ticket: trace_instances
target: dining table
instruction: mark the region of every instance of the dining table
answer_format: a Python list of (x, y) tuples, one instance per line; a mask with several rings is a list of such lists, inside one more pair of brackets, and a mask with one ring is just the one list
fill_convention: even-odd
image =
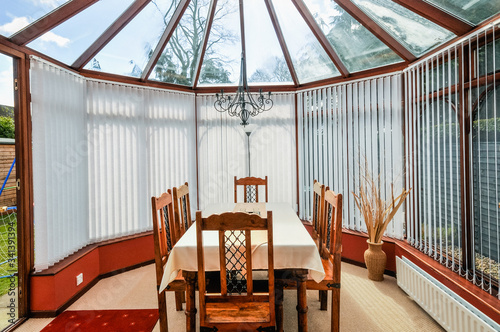
[[(297, 318), (299, 331), (307, 331), (307, 317), (306, 282), (308, 276), (318, 283), (323, 280), (325, 273), (319, 252), (315, 243), (290, 204), (284, 203), (221, 203), (208, 205), (202, 212), (202, 216), (207, 217), (213, 214), (219, 214), (225, 212), (239, 212), (256, 213), (262, 216), (266, 216), (267, 211), (272, 211), (273, 221), (274, 266), (275, 272), (286, 278), (295, 280), (297, 287)], [(198, 268), (197, 260), (196, 228), (194, 224), (183, 235), (172, 248), (165, 267), (159, 292), (168, 287), (169, 283), (174, 280), (181, 270), (186, 283), (186, 331), (196, 331), (196, 315), (195, 294)], [(219, 258), (218, 253), (219, 247), (218, 232), (214, 231), (204, 235), (203, 244), (205, 256), (205, 271), (219, 271)], [(257, 244), (252, 238), (253, 256), (253, 266), (254, 270), (267, 269), (267, 249), (264, 241), (265, 237), (256, 237)], [(283, 299), (282, 288), (278, 287), (275, 289), (282, 294), (276, 294), (276, 309), (277, 331), (282, 331), (283, 327)]]

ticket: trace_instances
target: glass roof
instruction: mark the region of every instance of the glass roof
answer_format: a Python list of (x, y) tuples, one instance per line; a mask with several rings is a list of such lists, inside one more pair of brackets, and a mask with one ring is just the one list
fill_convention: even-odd
[[(209, 0), (200, 0), (196, 1), (192, 1), (187, 9), (169, 41), (165, 49), (157, 62), (155, 67), (149, 78), (154, 80), (190, 86), (193, 82), (196, 71), (197, 62), (201, 54), (201, 48), (203, 41), (210, 2)], [(191, 38), (191, 34), (196, 36), (199, 38)]]
[(241, 35), (238, 0), (226, 0), (224, 1), (218, 1), (216, 10), (207, 44), (200, 75), (198, 85), (201, 86), (213, 84), (229, 84), (236, 85), (239, 80), (239, 72), (241, 61)]
[(132, 0), (100, 0), (90, 7), (31, 42), (27, 46), (51, 57), (67, 64), (72, 64), (114, 21), (132, 2)]
[[(264, 1), (264, 0), (244, 1), (244, 18), (245, 30), (246, 52), (246, 60), (248, 80), (249, 84), (275, 83), (279, 82), (282, 84), (293, 84), (292, 78), (276, 34), (268, 33), (274, 29)], [(259, 20), (255, 20), (254, 17), (259, 17)], [(267, 51), (262, 52), (263, 49)]]
[(85, 69), (92, 69), (122, 75), (140, 77), (144, 68), (148, 62), (150, 53), (154, 50), (174, 12), (179, 1), (170, 0), (166, 1), (152, 1), (122, 30), (85, 66)]
[[(278, 84), (295, 86), (326, 79), (336, 78), (354, 73), (414, 60), (403, 54), (413, 54), (417, 58), (457, 36), (439, 24), (438, 19), (428, 20), (418, 14), (419, 3), (426, 2), (435, 7), (436, 12), (443, 11), (464, 21), (473, 27), (500, 13), (500, 2), (488, 0), (413, 0), (412, 11), (390, 0), (349, 0), (339, 6), (335, 0), (242, 0), (244, 13), (240, 14), (240, 0), (152, 0), (133, 16), (122, 20), (126, 23), (122, 30), (114, 31), (113, 23), (133, 4), (140, 4), (133, 0), (100, 0), (80, 12), (68, 16), (68, 8), (77, 7), (65, 0), (3, 0), (0, 15), (0, 34), (21, 46), (30, 40), (27, 46), (70, 66), (108, 29), (114, 37), (106, 44), (100, 46), (84, 65), (85, 69), (106, 73), (143, 78), (144, 70), (152, 71), (146, 79), (191, 87), (237, 85), (239, 81), (241, 53), (245, 47), (248, 82), (254, 85)], [(181, 15), (171, 37), (162, 45), (158, 44), (172, 18)], [(63, 22), (52, 29), (45, 29), (39, 20), (50, 13), (52, 18)], [(364, 12), (373, 22), (354, 14), (349, 8), (356, 6)], [(217, 4), (213, 21), (208, 21), (213, 2)], [(398, 42), (388, 41), (380, 35), (384, 30)], [(159, 53), (158, 61), (147, 67), (150, 57)], [(244, 36), (241, 35), (240, 15), (244, 20)], [(29, 37), (33, 31), (39, 32), (32, 41)], [(314, 18), (307, 23), (302, 16)], [(30, 30), (22, 33), (27, 26), (35, 26)], [(206, 50), (202, 49), (206, 36)]]
[(291, 1), (274, 0), (273, 3), (278, 16), (278, 20), (282, 28), (286, 44), (287, 44), (298, 78), (301, 83), (305, 83), (333, 77), (341, 75), (334, 64), (313, 34)]
[(496, 0), (425, 0), (425, 1), (450, 13), (473, 25), (476, 25), (500, 12), (500, 1)]
[(304, 0), (320, 27), (339, 56), (350, 72), (356, 72), (401, 62), (404, 60), (400, 57), (351, 16), (347, 12), (334, 2), (328, 3), (322, 0)]
[(453, 33), (422, 17), (411, 11), (389, 0), (352, 0), (357, 6), (373, 19), (383, 28), (395, 38), (415, 55), (420, 56), (435, 47), (449, 40), (455, 36)]
[(67, 0), (2, 0), (2, 7), (5, 9), (0, 11), (0, 34), (8, 37), (12, 35), (25, 27), (49, 13), (61, 5), (67, 2)]

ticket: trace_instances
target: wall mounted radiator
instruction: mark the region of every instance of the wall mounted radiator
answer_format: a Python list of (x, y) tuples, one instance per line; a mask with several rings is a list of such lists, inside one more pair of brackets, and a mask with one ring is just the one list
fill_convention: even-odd
[(448, 331), (465, 332), (496, 332), (500, 331), (500, 325), (495, 322), (479, 311), (448, 288), (403, 256), (402, 258), (397, 257), (396, 263), (397, 275), (397, 284), (401, 288), (418, 304), (444, 328)]

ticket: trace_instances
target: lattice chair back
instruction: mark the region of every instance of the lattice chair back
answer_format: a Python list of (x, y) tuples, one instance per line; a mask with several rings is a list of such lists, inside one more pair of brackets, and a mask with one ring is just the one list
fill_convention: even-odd
[(237, 179), (236, 175), (234, 178), (234, 200), (236, 204), (238, 201), (238, 186), (243, 186), (243, 190), (244, 200), (245, 203), (253, 203), (260, 202), (259, 197), (259, 186), (264, 186), (265, 192), (265, 202), (268, 202), (268, 178), (267, 176), (264, 178), (248, 177)]
[[(267, 218), (262, 218), (257, 215), (240, 212), (230, 212), (203, 218), (198, 210), (196, 217), (197, 241), (198, 276), (200, 321), (200, 331), (274, 331), (275, 325), (274, 265), (273, 245), (272, 212), (267, 212)], [(203, 237), (207, 231), (217, 231), (219, 239), (220, 293), (208, 293), (206, 289), (205, 270), (205, 258), (203, 244)], [(267, 247), (268, 293), (254, 293), (252, 272), (253, 268), (253, 254), (252, 245), (263, 250)], [(267, 240), (266, 244), (252, 242), (253, 231), (266, 231)]]
[(325, 191), (325, 185), (321, 184), (316, 180), (314, 180), (313, 189), (313, 203), (312, 201), (313, 210), (312, 219), (313, 237), (316, 238), (321, 235), (321, 225), (323, 218), (324, 199)]
[(323, 258), (341, 253), (342, 223), (342, 194), (337, 194), (330, 190), (325, 190), (324, 207), (324, 214), (322, 226), (323, 231), (321, 245), (321, 253)]
[(173, 198), (174, 202), (174, 213), (176, 222), (177, 238), (181, 237), (189, 227), (191, 227), (192, 223), (188, 183), (186, 182), (185, 184), (178, 187), (174, 187), (172, 191)]
[[(169, 254), (176, 242), (174, 222), (173, 204), (172, 195), (169, 193), (165, 193), (158, 197), (151, 197), (152, 205), (153, 229), (155, 256), (156, 277), (157, 289), (159, 289), (163, 274), (164, 266), (166, 265)], [(168, 324), (167, 324), (165, 292), (163, 292), (158, 294), (158, 300), (161, 332), (168, 331)]]

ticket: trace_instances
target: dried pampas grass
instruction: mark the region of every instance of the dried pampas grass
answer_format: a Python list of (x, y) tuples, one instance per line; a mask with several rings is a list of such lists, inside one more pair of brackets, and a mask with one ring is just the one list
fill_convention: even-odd
[(391, 200), (385, 201), (380, 194), (380, 173), (375, 180), (368, 169), (367, 161), (365, 164), (362, 174), (363, 173), (360, 183), (359, 195), (353, 192), (355, 202), (362, 214), (366, 225), (370, 243), (380, 243), (383, 235), (388, 225), (410, 192), (411, 188), (407, 190), (403, 189), (400, 195), (394, 198), (393, 184), (391, 182)]

